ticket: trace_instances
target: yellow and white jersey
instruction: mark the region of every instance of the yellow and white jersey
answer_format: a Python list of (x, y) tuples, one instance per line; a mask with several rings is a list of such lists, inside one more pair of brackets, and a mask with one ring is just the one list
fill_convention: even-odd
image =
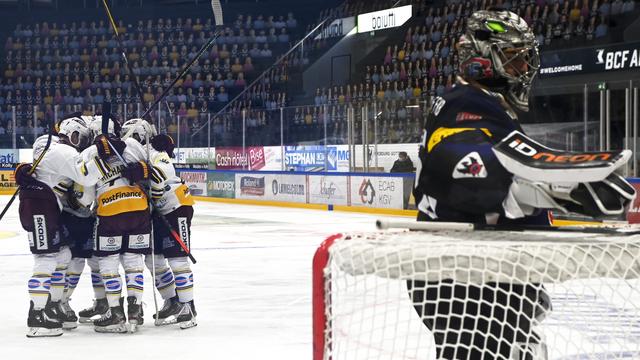
[(194, 205), (194, 200), (190, 193), (189, 188), (185, 185), (183, 180), (177, 175), (170, 158), (166, 152), (160, 152), (154, 149), (150, 149), (150, 156), (151, 174), (150, 172), (151, 194), (154, 207), (160, 214), (165, 215), (173, 211), (182, 206), (190, 206)]
[[(112, 216), (127, 212), (139, 211), (148, 209), (147, 198), (142, 188), (138, 184), (131, 185), (127, 179), (122, 176), (121, 172), (127, 166), (116, 156), (112, 156), (108, 161), (104, 161), (99, 157), (96, 146), (91, 146), (81, 153), (82, 160), (76, 164), (82, 177), (77, 182), (83, 186), (95, 186), (97, 216)], [(123, 157), (128, 163), (146, 160), (146, 154), (143, 147), (133, 139), (127, 139)]]

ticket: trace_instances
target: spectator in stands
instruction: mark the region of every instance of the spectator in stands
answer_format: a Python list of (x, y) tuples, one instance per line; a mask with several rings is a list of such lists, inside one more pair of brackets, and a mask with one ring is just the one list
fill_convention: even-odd
[(603, 1), (599, 8), (598, 7), (598, 12), (601, 16), (606, 17), (608, 17), (611, 13), (611, 6), (609, 2), (609, 0), (603, 0)]
[(635, 7), (635, 1), (633, 0), (625, 0), (624, 3), (622, 11), (623, 13), (632, 12), (634, 11)]
[(268, 44), (266, 43), (265, 43), (262, 50), (260, 52), (260, 56), (264, 58), (268, 58), (272, 57), (272, 52), (270, 49)]
[[(604, 22), (604, 17), (602, 17), (599, 23), (596, 27), (595, 32), (595, 38), (598, 38), (603, 37), (607, 35), (608, 30), (605, 20)], [(604, 0), (606, 1), (608, 0)]]
[(217, 95), (217, 100), (218, 102), (227, 103), (229, 100), (229, 96), (227, 92), (226, 91), (224, 86), (221, 86)]
[[(280, 30), (280, 34), (278, 36), (278, 42), (286, 44), (290, 41), (289, 36), (285, 28), (283, 28)], [(619, 1), (621, 0), (617, 0)]]

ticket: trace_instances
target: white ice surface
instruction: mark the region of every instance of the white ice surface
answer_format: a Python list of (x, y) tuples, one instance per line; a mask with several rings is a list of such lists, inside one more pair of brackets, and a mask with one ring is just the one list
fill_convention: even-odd
[[(25, 335), (29, 300), (26, 286), (32, 266), (26, 235), (19, 225), (16, 202), (0, 224), (0, 354), (0, 360), (107, 359), (162, 360), (185, 359), (255, 359), (300, 360), (312, 358), (311, 313), (311, 263), (316, 247), (328, 236), (337, 232), (374, 231), (375, 215), (201, 202), (196, 205), (196, 213), (193, 223), (192, 245), (198, 264), (194, 265), (195, 295), (199, 326), (185, 331), (175, 327), (156, 327), (152, 325), (153, 301), (148, 272), (144, 295), (146, 324), (135, 334), (97, 334), (91, 326), (83, 325), (57, 338), (27, 339)], [(558, 360), (597, 359), (640, 359), (638, 344), (640, 340), (640, 314), (619, 311), (611, 304), (565, 298), (556, 298), (553, 303), (557, 313), (545, 321), (549, 326), (548, 339), (558, 335), (572, 338), (566, 343), (579, 343), (580, 338), (572, 332), (577, 330), (591, 342), (607, 342), (607, 337), (616, 338), (620, 329), (603, 330), (603, 321), (612, 318), (632, 322), (625, 330), (626, 341), (616, 352), (592, 352), (588, 355), (561, 356), (551, 351), (550, 358)], [(71, 302), (72, 307), (77, 311), (90, 305), (93, 295), (87, 266)], [(410, 317), (416, 318), (407, 303), (403, 308)], [(0, 210), (10, 197), (0, 195)], [(416, 333), (424, 330), (418, 320), (415, 327)], [(397, 293), (406, 301), (405, 290), (401, 289)], [(625, 352), (629, 348), (636, 348), (634, 352)], [(631, 300), (622, 296), (623, 302)], [(576, 305), (588, 305), (588, 309)]]
[[(87, 324), (56, 338), (29, 339), (25, 337), (29, 301), (26, 284), (31, 273), (32, 263), (26, 235), (19, 224), (17, 200), (0, 223), (0, 359), (88, 359), (280, 359), (310, 359), (312, 354), (311, 319), (311, 264), (315, 249), (330, 234), (345, 231), (374, 230), (375, 216), (338, 212), (199, 202), (196, 206), (192, 230), (193, 253), (198, 261), (193, 267), (195, 283), (195, 298), (198, 314), (198, 327), (186, 331), (172, 326), (159, 328), (152, 325), (153, 302), (149, 272), (145, 273), (145, 324), (137, 334), (98, 334)], [(70, 304), (77, 311), (90, 305), (93, 297), (88, 267), (87, 266)], [(0, 208), (4, 207), (10, 196), (0, 196)]]

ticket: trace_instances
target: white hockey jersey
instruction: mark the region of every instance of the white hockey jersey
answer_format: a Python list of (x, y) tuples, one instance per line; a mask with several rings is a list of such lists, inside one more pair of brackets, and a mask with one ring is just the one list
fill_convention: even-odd
[[(82, 176), (76, 181), (84, 186), (95, 186), (96, 194), (96, 211), (98, 216), (112, 216), (127, 212), (139, 211), (148, 209), (148, 202), (146, 194), (138, 184), (131, 185), (127, 179), (121, 176), (121, 172), (127, 166), (117, 156), (113, 156), (106, 162), (99, 157), (96, 146), (91, 146), (81, 153), (81, 159), (77, 166)], [(133, 139), (125, 139), (126, 145), (123, 156), (124, 160), (128, 163), (140, 161), (146, 161), (146, 153), (143, 147)]]
[[(80, 155), (74, 147), (60, 142), (58, 137), (53, 136), (50, 146), (34, 172), (36, 179), (44, 183), (51, 188), (56, 196), (59, 208), (72, 213), (78, 216), (87, 217), (91, 215), (90, 207), (93, 202), (95, 192), (93, 188), (86, 189), (80, 186), (74, 186), (74, 180), (81, 176), (78, 171), (77, 164), (80, 159)], [(68, 190), (72, 187), (77, 190), (74, 199), (69, 198)], [(34, 147), (34, 159), (38, 158), (42, 149)]]
[(150, 159), (151, 171), (150, 175), (151, 189), (151, 196), (153, 201), (154, 207), (160, 214), (165, 215), (173, 211), (182, 206), (194, 206), (194, 200), (190, 193), (189, 188), (185, 185), (183, 180), (177, 175), (170, 158), (166, 152), (161, 152), (151, 148), (150, 153)]

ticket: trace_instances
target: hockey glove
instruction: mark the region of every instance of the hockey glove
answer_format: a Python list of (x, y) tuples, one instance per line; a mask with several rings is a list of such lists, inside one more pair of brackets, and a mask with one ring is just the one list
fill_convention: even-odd
[(129, 180), (131, 184), (135, 183), (142, 180), (147, 180), (149, 177), (149, 169), (147, 164), (142, 161), (137, 161), (139, 162), (132, 163), (125, 167), (122, 172), (122, 176)]
[(158, 151), (164, 151), (172, 158), (176, 157), (173, 152), (175, 147), (175, 144), (171, 136), (163, 134), (159, 134), (151, 138), (150, 142), (153, 148)]
[(554, 209), (566, 213), (571, 212), (589, 216), (595, 218), (602, 218), (620, 216), (624, 214), (630, 203), (635, 197), (635, 190), (624, 178), (617, 174), (613, 173), (602, 181), (586, 183), (549, 183), (532, 181), (514, 176), (510, 191), (503, 203), (505, 214), (510, 218), (518, 218), (526, 215), (530, 215), (537, 209)]
[(111, 135), (99, 135), (94, 139), (94, 144), (96, 145), (99, 156), (102, 160), (108, 160), (110, 157), (115, 155), (114, 149), (121, 155), (123, 154), (126, 146), (126, 143), (119, 138), (115, 136)]
[(566, 206), (569, 211), (580, 213), (596, 218), (602, 218), (614, 216), (619, 216), (625, 214), (629, 204), (633, 201), (636, 195), (635, 189), (620, 175), (613, 173), (602, 181), (587, 183), (580, 183), (576, 188), (571, 191), (570, 196), (574, 203), (570, 203)]
[(38, 181), (30, 174), (31, 168), (32, 170), (32, 165), (28, 163), (20, 163), (16, 168), (14, 174), (16, 183), (20, 186), (24, 187), (26, 186), (35, 184)]

